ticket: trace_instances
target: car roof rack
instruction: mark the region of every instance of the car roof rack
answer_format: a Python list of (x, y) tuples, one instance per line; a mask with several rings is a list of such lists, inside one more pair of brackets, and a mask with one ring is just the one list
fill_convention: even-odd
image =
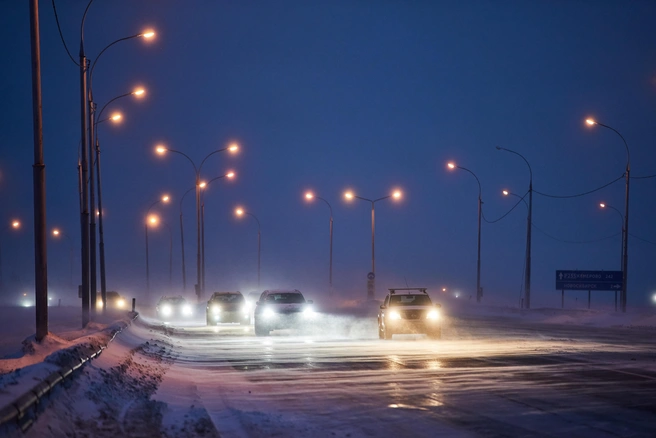
[(391, 295), (396, 293), (396, 291), (419, 291), (422, 293), (427, 294), (427, 288), (390, 288), (388, 289)]

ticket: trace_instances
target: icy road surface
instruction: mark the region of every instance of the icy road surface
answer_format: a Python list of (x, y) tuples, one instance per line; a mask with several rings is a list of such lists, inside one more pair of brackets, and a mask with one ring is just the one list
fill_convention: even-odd
[(471, 315), (445, 320), (442, 341), (431, 341), (420, 335), (395, 336), (390, 342), (377, 339), (375, 317), (333, 317), (312, 334), (279, 331), (266, 338), (254, 337), (252, 327), (163, 326), (154, 320), (142, 317), (120, 335), (100, 357), (85, 367), (73, 382), (55, 391), (46, 409), (25, 436), (133, 437), (357, 437), (361, 436), (426, 437), (656, 437), (656, 332), (651, 328), (604, 328), (559, 324), (547, 324), (501, 316)]

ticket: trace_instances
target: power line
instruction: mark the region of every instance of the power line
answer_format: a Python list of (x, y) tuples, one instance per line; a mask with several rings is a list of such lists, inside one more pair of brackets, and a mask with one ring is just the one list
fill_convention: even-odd
[(643, 238), (637, 236), (633, 234), (629, 233), (630, 236), (635, 238), (641, 241), (654, 245), (656, 245), (656, 242), (653, 242)]
[(75, 61), (66, 45), (61, 29), (59, 22), (57, 13), (56, 9), (55, 0), (52, 0), (52, 4), (55, 18), (60, 37), (63, 45), (69, 57), (74, 64), (79, 67), (79, 63)]
[(629, 178), (634, 179), (644, 179), (655, 178), (656, 176), (656, 174), (652, 175), (646, 176), (641, 176), (635, 177), (637, 176), (632, 176)]
[(572, 195), (552, 195), (543, 193), (538, 191), (534, 189), (533, 191), (538, 194), (547, 197), (564, 199), (565, 198), (571, 198), (584, 196), (593, 193), (602, 189), (609, 186), (625, 177), (624, 172), (621, 176), (610, 182), (602, 186), (592, 190), (583, 193)]
[(495, 223), (503, 219), (504, 218), (518, 206), (520, 202), (525, 202), (524, 199), (528, 193), (528, 191), (524, 196), (520, 197), (519, 201), (507, 212), (497, 219), (492, 221), (487, 220), (487, 217), (486, 219), (484, 213), (482, 210), (482, 215), (485, 222), (490, 224)]

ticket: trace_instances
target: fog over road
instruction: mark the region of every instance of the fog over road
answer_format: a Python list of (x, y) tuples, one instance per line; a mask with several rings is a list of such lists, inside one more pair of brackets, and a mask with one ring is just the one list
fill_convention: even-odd
[(375, 317), (338, 316), (327, 318), (313, 333), (274, 332), (268, 337), (255, 337), (251, 327), (166, 326), (143, 316), (121, 334), (101, 356), (90, 363), (72, 383), (54, 393), (50, 404), (26, 436), (225, 436), (335, 436), (564, 437), (656, 437), (656, 342), (653, 329), (621, 327), (605, 328), (560, 324), (547, 324), (505, 316), (472, 314), (449, 318), (444, 322), (443, 339), (435, 342), (420, 335), (395, 336), (391, 341), (378, 340)]

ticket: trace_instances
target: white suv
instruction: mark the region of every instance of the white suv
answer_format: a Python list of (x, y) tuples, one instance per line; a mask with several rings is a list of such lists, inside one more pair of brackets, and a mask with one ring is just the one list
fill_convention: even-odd
[(430, 338), (437, 339), (441, 337), (441, 304), (433, 304), (425, 288), (397, 288), (390, 289), (378, 313), (378, 330), (380, 339), (391, 339), (393, 334), (412, 333), (424, 333)]

